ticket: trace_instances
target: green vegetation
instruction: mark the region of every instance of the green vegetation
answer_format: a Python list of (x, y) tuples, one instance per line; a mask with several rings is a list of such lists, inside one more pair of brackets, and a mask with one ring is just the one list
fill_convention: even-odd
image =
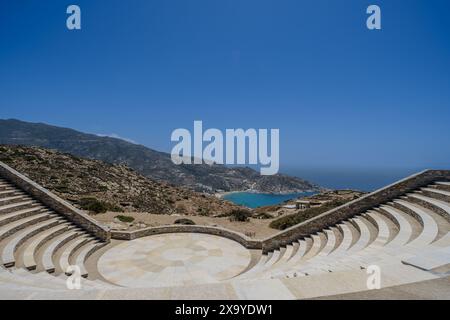
[(87, 198), (83, 198), (78, 201), (78, 203), (83, 210), (87, 210), (93, 213), (104, 213), (108, 211), (119, 212), (123, 212), (122, 208), (113, 204), (98, 200), (98, 199), (91, 197)]
[(256, 214), (254, 217), (254, 218), (261, 219), (270, 219), (274, 217), (269, 214), (265, 213), (258, 213), (260, 214)]
[(336, 200), (329, 203), (323, 205), (319, 207), (311, 208), (298, 212), (298, 213), (282, 217), (271, 222), (269, 227), (280, 230), (284, 230), (292, 226), (303, 222), (319, 215), (330, 210), (346, 203), (346, 201), (341, 201)]
[(235, 209), (231, 211), (230, 217), (230, 221), (247, 222), (249, 221), (249, 219), (252, 215), (252, 214), (249, 210), (243, 209)]
[(36, 161), (39, 159), (33, 155), (25, 155), (24, 157), (25, 161)]
[(79, 204), (82, 209), (87, 210), (91, 212), (98, 213), (103, 213), (107, 211), (108, 207), (105, 202), (97, 200), (96, 198), (83, 198), (79, 200)]
[(60, 184), (55, 186), (54, 188), (57, 192), (64, 193), (69, 193), (69, 188), (67, 184), (63, 183)]
[(134, 217), (122, 215), (118, 215), (114, 217), (118, 219), (118, 220), (122, 222), (129, 223), (133, 222), (135, 219)]
[(13, 158), (9, 157), (11, 156), (4, 155), (0, 155), (0, 161), (7, 163), (9, 163), (13, 161)]
[(104, 185), (101, 185), (98, 187), (99, 191), (104, 192), (108, 191), (108, 187)]
[(175, 220), (174, 224), (191, 225), (195, 225), (195, 222), (189, 219), (183, 218)]
[(210, 214), (210, 210), (211, 209), (207, 208), (198, 207), (197, 210), (198, 215), (205, 216), (209, 216)]

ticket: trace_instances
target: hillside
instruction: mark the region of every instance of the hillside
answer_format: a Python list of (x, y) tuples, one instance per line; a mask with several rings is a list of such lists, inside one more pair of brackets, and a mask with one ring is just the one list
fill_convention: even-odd
[(232, 203), (218, 199), (214, 196), (197, 193), (186, 188), (176, 187), (163, 182), (154, 181), (123, 165), (112, 165), (96, 160), (85, 159), (51, 150), (41, 148), (0, 145), (0, 160), (22, 173), (66, 200), (83, 209), (89, 209), (93, 206), (101, 204), (109, 211), (129, 211), (145, 212), (157, 214), (170, 214), (201, 215), (208, 216), (226, 214), (238, 207)]
[(251, 190), (268, 193), (288, 193), (301, 192), (309, 190), (318, 190), (319, 187), (307, 181), (294, 177), (284, 175), (262, 176), (255, 170), (248, 168), (231, 168), (221, 165), (174, 165), (170, 158), (170, 154), (156, 151), (141, 145), (134, 144), (120, 139), (87, 134), (70, 129), (52, 126), (40, 123), (32, 123), (15, 120), (0, 120), (0, 144), (36, 146), (53, 149), (80, 157), (99, 160), (115, 164), (122, 164), (132, 168), (143, 175), (159, 181), (164, 181), (179, 186), (184, 186), (197, 191), (204, 191), (212, 193), (218, 190), (227, 191), (234, 191)]

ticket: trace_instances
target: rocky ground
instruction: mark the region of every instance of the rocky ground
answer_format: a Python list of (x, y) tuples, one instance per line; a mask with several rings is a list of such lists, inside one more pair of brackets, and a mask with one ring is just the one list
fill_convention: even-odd
[[(241, 207), (206, 193), (199, 193), (183, 187), (179, 187), (147, 178), (125, 165), (114, 165), (95, 160), (86, 159), (44, 148), (0, 145), (0, 160), (12, 167), (79, 208), (91, 213), (97, 219), (114, 229), (131, 230), (154, 226), (169, 225), (182, 218), (188, 218), (196, 224), (224, 227), (245, 234), (250, 237), (263, 238), (277, 232), (280, 228), (320, 213), (336, 204), (341, 204), (356, 199), (365, 193), (349, 190), (326, 191), (303, 199), (321, 203), (319, 210), (303, 210), (293, 207), (296, 199), (277, 205), (246, 211), (249, 215), (248, 222), (230, 221), (229, 213), (246, 210)], [(286, 222), (276, 224), (279, 219), (285, 219)]]
[(100, 161), (85, 159), (43, 148), (2, 145), (0, 149), (0, 160), (17, 170), (64, 199), (83, 209), (100, 212), (104, 211), (131, 212), (145, 212), (155, 214), (176, 214), (210, 216), (226, 214), (239, 207), (227, 201), (222, 200), (208, 194), (198, 193), (185, 188), (178, 187), (162, 182), (155, 181), (145, 177), (125, 165), (112, 165)]

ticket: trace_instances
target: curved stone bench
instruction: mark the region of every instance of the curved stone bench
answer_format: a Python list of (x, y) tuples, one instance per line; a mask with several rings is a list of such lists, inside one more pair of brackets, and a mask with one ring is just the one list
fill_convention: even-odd
[(35, 237), (29, 245), (27, 245), (23, 252), (22, 260), (23, 266), (29, 270), (33, 270), (37, 268), (37, 263), (35, 257), (39, 248), (49, 241), (53, 238), (63, 233), (64, 232), (69, 230), (69, 226), (68, 222), (63, 224), (59, 224), (42, 232), (36, 237)]
[(446, 191), (450, 191), (450, 182), (438, 181), (436, 181), (434, 185), (431, 185), (435, 188)]
[[(347, 253), (360, 236), (355, 232), (356, 230), (350, 223), (344, 222), (337, 226), (342, 233), (342, 240), (338, 247), (332, 252), (326, 256), (319, 257), (310, 261), (308, 265), (300, 267), (303, 273), (311, 274), (315, 273), (311, 265), (315, 263), (318, 265), (317, 272), (329, 272), (330, 268), (332, 268), (334, 262), (335, 262), (341, 257), (347, 254)], [(299, 266), (297, 266), (297, 273), (299, 269)]]
[(325, 229), (324, 232), (326, 236), (327, 239), (325, 247), (323, 248), (319, 254), (319, 256), (327, 256), (335, 249), (336, 243), (336, 237), (334, 231), (331, 229)]
[[(47, 272), (51, 273), (55, 272), (55, 265), (53, 261), (53, 257), (55, 256), (56, 251), (70, 241), (82, 235), (81, 233), (72, 230), (68, 232), (56, 237), (57, 238), (52, 239), (50, 243), (46, 246), (42, 254), (41, 260), (43, 270), (47, 271)], [(39, 260), (38, 265), (39, 267)]]
[(421, 234), (409, 244), (412, 246), (421, 246), (429, 244), (433, 242), (437, 237), (439, 232), (437, 223), (426, 211), (419, 206), (415, 204), (410, 203), (404, 200), (396, 200), (393, 202), (401, 206), (399, 209), (403, 209), (404, 212), (411, 212), (411, 214), (418, 216), (421, 223), (423, 227)]
[(25, 193), (16, 189), (11, 188), (4, 190), (0, 191), (0, 199), (9, 198), (7, 197), (16, 196), (20, 196), (18, 195), (24, 196), (25, 194)]
[(360, 219), (358, 217), (351, 219), (354, 224), (359, 232), (359, 237), (357, 241), (347, 252), (347, 254), (351, 255), (352, 253), (360, 251), (367, 247), (370, 243), (371, 238), (371, 234), (369, 229), (367, 225)]
[(450, 204), (443, 201), (432, 198), (416, 193), (412, 193), (407, 195), (411, 200), (439, 214), (445, 218), (446, 220), (450, 222)]
[(0, 207), (0, 214), (5, 214), (24, 209), (30, 208), (38, 205), (38, 202), (34, 200), (26, 200), (28, 201), (24, 201), (17, 203), (1, 206)]
[(24, 218), (18, 220), (7, 224), (1, 227), (0, 228), (0, 242), (17, 232), (23, 229), (27, 228), (27, 227), (46, 220), (50, 217), (48, 213), (39, 213), (39, 214)]
[(265, 276), (266, 278), (277, 277), (283, 277), (293, 268), (298, 265), (303, 258), (307, 251), (311, 248), (312, 244), (312, 240), (308, 238), (307, 239), (299, 240), (297, 243), (297, 249), (292, 256), (286, 263), (282, 265), (278, 265), (274, 268), (272, 270), (268, 270), (267, 274)]
[(97, 241), (95, 239), (88, 242), (82, 246), (70, 261), (71, 264), (74, 265), (78, 266), (80, 269), (81, 275), (82, 277), (86, 277), (88, 276), (88, 272), (85, 266), (85, 262), (89, 256), (99, 248), (105, 244)]
[(62, 252), (60, 256), (57, 260), (57, 269), (55, 270), (58, 270), (67, 275), (68, 275), (72, 274), (68, 272), (67, 269), (71, 264), (70, 261), (71, 258), (79, 248), (83, 246), (87, 243), (93, 240), (82, 235), (82, 236), (70, 241), (69, 243), (62, 248)]
[(28, 201), (32, 200), (32, 198), (28, 196), (24, 195), (17, 195), (15, 196), (0, 198), (0, 207), (7, 205), (21, 202)]
[(382, 205), (377, 211), (386, 216), (397, 225), (399, 231), (395, 238), (387, 246), (402, 246), (406, 244), (414, 238), (413, 231), (413, 227), (410, 222), (410, 220), (406, 219), (405, 214), (394, 208), (386, 205)]
[(378, 231), (377, 237), (371, 245), (373, 247), (382, 247), (388, 243), (394, 236), (394, 235), (398, 233), (398, 230), (393, 230), (393, 228), (389, 226), (384, 216), (374, 211), (368, 211), (365, 215), (368, 219), (372, 219), (375, 224)]
[(20, 210), (1, 215), (0, 216), (0, 226), (2, 226), (21, 219), (24, 218), (28, 217), (41, 213), (43, 213), (44, 209), (44, 207), (40, 206), (36, 206), (34, 207)]
[(32, 237), (39, 233), (49, 229), (60, 224), (62, 222), (56, 217), (37, 223), (22, 230), (9, 237), (6, 241), (8, 241), (6, 245), (3, 249), (1, 254), (2, 262), (5, 267), (9, 267), (14, 266), (16, 261), (15, 254), (19, 246)]
[(438, 199), (448, 203), (450, 202), (450, 191), (449, 191), (438, 189), (427, 187), (425, 188), (421, 188), (421, 193), (432, 198)]

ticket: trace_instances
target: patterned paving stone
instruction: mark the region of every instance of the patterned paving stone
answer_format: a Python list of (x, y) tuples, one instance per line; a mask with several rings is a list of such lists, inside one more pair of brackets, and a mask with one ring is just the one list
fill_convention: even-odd
[(235, 276), (246, 268), (250, 262), (251, 257), (249, 251), (236, 242), (222, 237), (202, 234), (182, 233), (178, 234), (168, 234), (151, 236), (121, 243), (107, 252), (99, 259), (98, 266), (99, 272), (108, 280), (119, 285), (127, 287), (160, 287), (215, 283), (229, 279)]

